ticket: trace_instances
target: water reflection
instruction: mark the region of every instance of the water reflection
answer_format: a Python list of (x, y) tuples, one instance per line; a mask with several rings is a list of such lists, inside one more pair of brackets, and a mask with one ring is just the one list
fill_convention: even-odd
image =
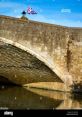
[(61, 100), (55, 100), (51, 98), (43, 96), (44, 95), (39, 95), (31, 91), (30, 91), (27, 89), (20, 87), (14, 86), (16, 87), (12, 87), (0, 88), (0, 109), (8, 108), (11, 109), (52, 109), (57, 107), (61, 102)]
[(37, 94), (42, 95), (46, 97), (48, 97), (55, 100), (62, 100), (61, 103), (54, 109), (82, 109), (82, 94), (74, 94), (63, 92), (54, 91), (44, 90), (33, 88), (31, 88), (27, 89)]
[(5, 108), (14, 109), (82, 109), (82, 95), (76, 94), (75, 95), (73, 94), (62, 92), (52, 91), (39, 89), (33, 88), (29, 88), (25, 87), (25, 88), (14, 86), (10, 87), (6, 87), (2, 86), (0, 88), (0, 109), (7, 109)]

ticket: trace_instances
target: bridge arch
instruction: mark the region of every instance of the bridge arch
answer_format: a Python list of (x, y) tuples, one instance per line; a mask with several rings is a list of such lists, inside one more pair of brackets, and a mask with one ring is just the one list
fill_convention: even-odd
[(0, 37), (0, 41), (1, 41), (5, 43), (9, 44), (21, 49), (22, 50), (23, 50), (29, 53), (34, 56), (41, 61), (47, 66), (56, 74), (57, 74), (57, 76), (61, 79), (64, 84), (68, 85), (72, 85), (73, 83), (71, 74), (70, 76), (68, 72), (66, 73), (64, 74), (66, 75), (62, 75), (62, 73), (60, 76), (59, 72), (60, 72), (57, 67), (52, 67), (54, 66), (50, 63), (48, 62), (50, 61), (48, 61), (43, 57), (38, 54), (34, 51), (30, 49), (27, 47), (26, 47), (19, 43), (3, 37)]

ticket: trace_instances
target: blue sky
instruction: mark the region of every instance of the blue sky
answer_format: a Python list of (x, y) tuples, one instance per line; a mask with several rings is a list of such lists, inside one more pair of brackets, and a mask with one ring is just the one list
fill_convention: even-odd
[(37, 13), (38, 11), (38, 14), (34, 15), (30, 15), (28, 14), (25, 16), (32, 20), (43, 22), (47, 22), (48, 23), (61, 25), (75, 27), (82, 27), (82, 0), (0, 0), (0, 15), (4, 15), (16, 17), (20, 17), (22, 16), (21, 13), (24, 9), (26, 11), (28, 6), (32, 7)]

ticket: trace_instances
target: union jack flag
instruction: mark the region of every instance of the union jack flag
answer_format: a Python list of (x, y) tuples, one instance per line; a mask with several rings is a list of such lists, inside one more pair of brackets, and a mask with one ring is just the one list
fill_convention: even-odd
[(32, 8), (30, 7), (28, 7), (27, 12), (29, 14), (31, 14)]
[(27, 12), (29, 14), (36, 14), (38, 13), (34, 11), (34, 9), (33, 11), (31, 7), (28, 7)]

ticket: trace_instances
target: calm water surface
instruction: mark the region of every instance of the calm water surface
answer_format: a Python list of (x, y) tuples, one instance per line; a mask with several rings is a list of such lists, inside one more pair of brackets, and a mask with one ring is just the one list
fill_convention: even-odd
[(60, 92), (54, 91), (45, 90), (33, 88), (28, 88), (26, 87), (24, 88), (16, 86), (9, 87), (7, 86), (0, 86), (0, 109), (8, 109), (6, 108), (11, 109), (81, 109), (82, 107), (82, 95), (80, 94), (75, 94), (75, 95), (73, 94)]

